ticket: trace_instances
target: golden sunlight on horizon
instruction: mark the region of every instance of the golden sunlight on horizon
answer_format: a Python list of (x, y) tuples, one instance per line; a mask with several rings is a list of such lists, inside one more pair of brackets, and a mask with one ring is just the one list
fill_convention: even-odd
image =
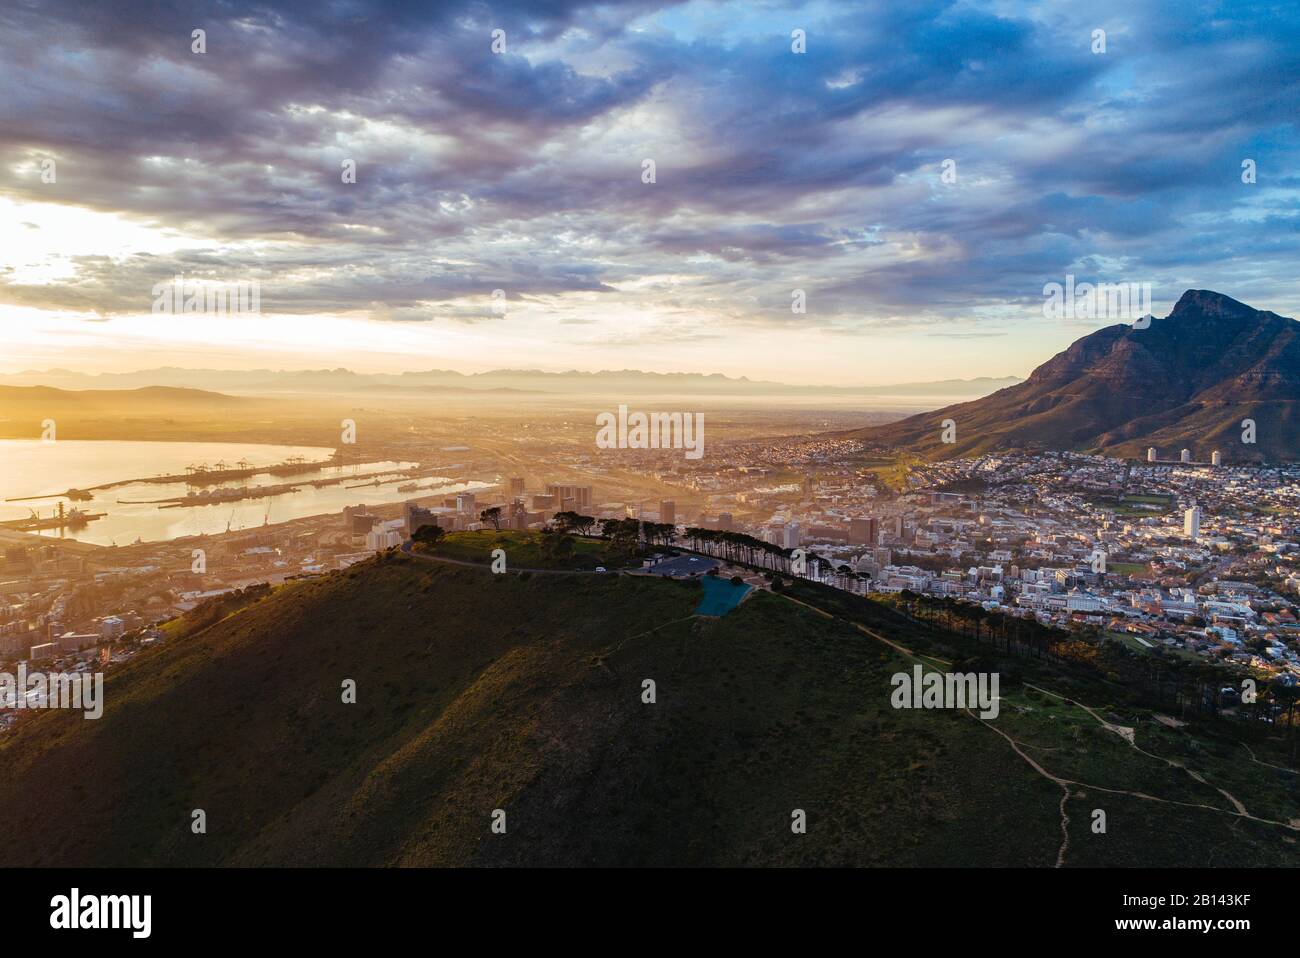
[[(395, 372), (439, 367), (474, 373), (499, 368), (537, 368), (551, 371), (617, 369), (698, 373), (817, 385), (871, 385), (1027, 372), (997, 358), (1005, 342), (967, 343), (961, 353), (938, 356), (932, 340), (904, 331), (848, 334), (814, 325), (803, 331), (682, 309), (672, 298), (673, 277), (654, 277), (605, 295), (584, 291), (507, 301), (505, 316), (472, 317), (470, 322), (436, 312), (448, 304), (425, 304), (430, 320), (386, 318), (362, 303), (355, 312), (327, 314), (277, 313), (267, 308), (278, 282), (288, 289), (304, 278), (281, 273), (262, 283), (263, 313), (253, 316), (153, 315), (152, 277), (112, 274), (131, 257), (138, 270), (141, 257), (193, 256), (209, 275), (223, 255), (243, 264), (266, 245), (260, 241), (234, 244), (89, 208), (51, 203), (26, 203), (0, 198), (0, 263), (9, 284), (24, 289), (28, 305), (0, 306), (4, 335), (0, 374), (59, 368), (85, 372), (125, 372), (160, 366), (293, 369), (346, 367), (361, 372)], [(98, 313), (92, 301), (83, 311), (43, 308), (42, 286), (73, 283), (88, 269), (110, 276), (117, 308)], [(657, 286), (669, 289), (662, 302), (652, 297), (621, 300)], [(122, 311), (122, 300), (140, 303), (140, 311)], [(247, 278), (230, 274), (228, 283)]]

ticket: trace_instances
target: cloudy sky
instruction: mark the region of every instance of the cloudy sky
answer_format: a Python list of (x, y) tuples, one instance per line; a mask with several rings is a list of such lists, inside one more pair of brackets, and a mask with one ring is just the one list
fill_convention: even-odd
[[(1025, 373), (1076, 337), (1110, 321), (1044, 319), (1043, 284), (1081, 280), (1151, 283), (1159, 315), (1187, 288), (1213, 288), (1259, 307), (1300, 316), (1297, 119), (1300, 115), (1300, 4), (1174, 2), (1007, 3), (523, 2), (46, 2), (6, 0), (0, 14), (0, 371), (53, 367), (114, 371), (156, 365), (482, 369), (516, 367), (718, 372), (794, 382), (855, 384)], [(261, 317), (151, 316), (153, 285), (179, 273), (200, 282), (260, 282)], [(192, 31), (206, 31), (206, 53), (193, 53)], [(806, 313), (791, 311), (793, 290), (805, 291)], [(1250, 159), (1257, 182), (1242, 183), (1242, 161)]]

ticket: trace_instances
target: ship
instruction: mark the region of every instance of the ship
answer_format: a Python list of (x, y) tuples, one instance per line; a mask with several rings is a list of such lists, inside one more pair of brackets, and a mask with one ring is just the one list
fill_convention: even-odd
[(89, 513), (77, 508), (66, 510), (63, 503), (59, 503), (57, 512), (49, 517), (42, 517), (33, 509), (29, 519), (11, 520), (0, 523), (0, 526), (20, 531), (38, 531), (48, 529), (76, 529), (83, 528), (91, 522), (107, 515), (107, 513)]

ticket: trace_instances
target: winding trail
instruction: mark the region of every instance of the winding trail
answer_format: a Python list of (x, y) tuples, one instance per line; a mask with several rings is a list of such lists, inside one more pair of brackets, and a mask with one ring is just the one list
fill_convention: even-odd
[[(1037, 773), (1062, 788), (1063, 794), (1059, 807), (1061, 819), (1062, 843), (1058, 851), (1055, 867), (1063, 867), (1069, 847), (1069, 818), (1066, 805), (1070, 795), (1070, 787), (1121, 795), (1174, 806), (1204, 810), (1285, 828), (1291, 831), (1300, 831), (1300, 818), (1293, 823), (1263, 818), (1250, 814), (1242, 803), (1225, 790), (1215, 787), (1233, 804), (1235, 811), (1210, 805), (1166, 799), (1140, 792), (1104, 787), (1061, 777), (1049, 771), (1025, 751), (1028, 746), (966, 708), (967, 714), (1006, 740), (1012, 749)], [(1086, 711), (1105, 728), (1117, 734), (1138, 752), (1181, 769), (1202, 784), (1210, 784), (1198, 773), (1178, 763), (1142, 749), (1136, 745), (1134, 729), (1106, 721), (1092, 708), (1058, 693), (1025, 683), (1027, 687), (1070, 703)], [(950, 666), (948, 661), (918, 654), (910, 649), (850, 620), (840, 618), (817, 607), (787, 595), (783, 597), (823, 617), (848, 624), (870, 637), (911, 658), (919, 660), (927, 658)]]
[(806, 608), (824, 618), (842, 622), (855, 628), (859, 631), (909, 657), (922, 661), (937, 662), (945, 666), (952, 665), (950, 661), (933, 656), (920, 654), (861, 625), (850, 620), (840, 618), (817, 607), (783, 593), (776, 593), (789, 601)]
[(1070, 703), (1084, 710), (1100, 723), (1106, 729), (1120, 735), (1136, 751), (1148, 757), (1165, 762), (1168, 766), (1180, 769), (1190, 776), (1196, 782), (1214, 788), (1232, 804), (1238, 814), (1247, 817), (1251, 817), (1243, 803), (1226, 790), (1211, 783), (1200, 773), (1177, 761), (1150, 752), (1137, 745), (1135, 739), (1135, 731), (1132, 727), (1119, 726), (1107, 721), (1092, 708), (1078, 701), (1043, 688), (1024, 683), (1027, 687)]
[(1255, 755), (1253, 751), (1245, 741), (1240, 743), (1248, 752), (1252, 761), (1263, 766), (1293, 774), (1300, 774), (1300, 772), (1295, 769), (1288, 768), (1259, 760)]
[(1135, 730), (1131, 727), (1116, 725), (1105, 720), (1092, 708), (1076, 700), (1026, 682), (1024, 686), (1072, 704), (1084, 710), (1101, 724), (1105, 729), (1114, 733), (1136, 748), (1135, 737)]
[(1023, 750), (1020, 743), (1008, 734), (977, 715), (969, 708), (965, 708), (966, 713), (1004, 738), (1018, 755), (1038, 773), (1062, 788), (1063, 793), (1059, 808), (1061, 819), (1062, 841), (1054, 867), (1063, 867), (1069, 844), (1069, 818), (1066, 808), (1066, 803), (1069, 797), (1069, 785), (1075, 783), (1052, 774)]
[(1295, 824), (1263, 818), (1249, 814), (1239, 802), (1233, 801), (1238, 810), (1234, 812), (1215, 806), (1166, 799), (1140, 792), (1110, 788), (1060, 777), (1050, 772), (1027, 754), (1020, 746), (1024, 745), (967, 708), (966, 712), (1006, 740), (1017, 754), (1039, 774), (1063, 788), (1064, 792), (1060, 806), (1063, 841), (1059, 850), (1055, 867), (1061, 867), (1064, 863), (1069, 844), (1068, 826), (1069, 822), (1066, 806), (1070, 786), (1113, 794), (1117, 794), (1165, 804), (1211, 811), (1235, 817), (1239, 817), (1266, 824), (1278, 826), (1294, 831), (1300, 831), (1300, 819)]

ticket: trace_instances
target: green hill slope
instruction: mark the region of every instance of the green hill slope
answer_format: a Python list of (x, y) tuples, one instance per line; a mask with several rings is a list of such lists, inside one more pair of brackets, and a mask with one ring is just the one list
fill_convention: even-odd
[[(1067, 864), (1265, 864), (1297, 860), (1291, 829), (1234, 815), (1218, 791), (1134, 750), (1067, 703), (1017, 711), (1029, 698), (1004, 686), (1003, 717), (987, 724), (963, 712), (895, 710), (889, 678), (915, 660), (854, 628), (771, 593), (759, 593), (722, 620), (696, 619), (697, 587), (648, 577), (503, 575), (392, 554), (336, 575), (286, 588), (202, 630), (142, 655), (108, 678), (104, 718), (87, 722), (77, 713), (45, 713), (25, 723), (0, 746), (0, 865), (23, 865), (1054, 865), (1062, 842), (1062, 807), (1069, 813)], [(1031, 767), (996, 729), (1009, 733), (1075, 779), (1185, 802), (1180, 805), (1075, 789), (1063, 805), (1062, 788)], [(1100, 802), (1113, 810), (1109, 835), (1090, 834), (1089, 813)], [(1295, 800), (1281, 783), (1269, 793), (1270, 813)], [(1229, 791), (1255, 789), (1251, 771), (1238, 769)], [(807, 812), (808, 834), (791, 833), (793, 809)], [(191, 811), (206, 812), (207, 834), (191, 834)], [(493, 809), (506, 811), (506, 834), (490, 831)], [(342, 703), (341, 683), (357, 682), (357, 704)], [(657, 702), (642, 703), (644, 679), (656, 682)]]

